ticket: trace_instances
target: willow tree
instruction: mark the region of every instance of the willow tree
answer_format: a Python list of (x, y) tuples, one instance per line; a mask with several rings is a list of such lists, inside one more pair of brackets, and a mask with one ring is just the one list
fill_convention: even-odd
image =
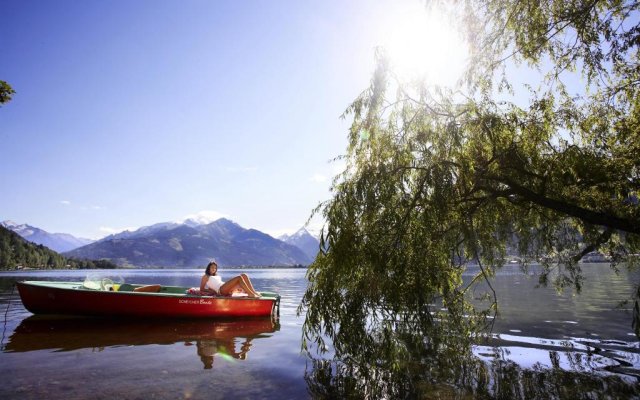
[[(497, 303), (488, 278), (503, 264), (508, 249), (516, 248), (524, 260), (539, 261), (546, 267), (540, 281), (546, 282), (551, 275), (559, 289), (568, 285), (580, 290), (582, 279), (579, 259), (594, 250), (610, 255), (613, 263), (632, 263), (640, 245), (640, 209), (637, 198), (640, 183), (640, 84), (638, 2), (581, 0), (536, 2), (508, 0), (443, 2), (465, 33), (472, 57), (463, 85), (456, 91), (398, 80), (383, 51), (378, 53), (378, 65), (369, 87), (349, 107), (346, 114), (353, 118), (345, 160), (346, 168), (333, 182), (333, 198), (317, 208), (327, 221), (321, 237), (322, 251), (308, 271), (309, 284), (300, 309), (306, 311), (304, 337), (324, 347), (328, 338), (338, 358), (379, 360), (380, 352), (397, 352), (396, 361), (412, 347), (393, 334), (407, 328), (418, 337), (426, 337), (426, 347), (451, 349), (450, 339), (471, 338), (483, 325), (483, 316), (494, 311)], [(509, 95), (519, 90), (505, 68), (509, 63), (525, 65), (539, 72), (540, 81), (528, 83), (528, 102), (510, 100)], [(485, 281), (489, 300), (482, 309), (470, 306), (468, 292), (478, 281)], [(462, 275), (470, 261), (480, 266), (474, 280), (463, 283)], [(573, 83), (579, 77), (578, 91)]]

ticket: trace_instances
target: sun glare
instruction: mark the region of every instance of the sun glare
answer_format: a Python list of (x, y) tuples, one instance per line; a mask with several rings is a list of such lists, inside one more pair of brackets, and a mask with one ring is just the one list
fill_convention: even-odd
[(449, 19), (443, 12), (433, 8), (428, 9), (418, 2), (414, 2), (389, 13), (387, 22), (383, 34), (382, 46), (389, 57), (395, 71), (401, 79), (420, 79), (430, 84), (453, 87), (461, 76), (463, 71), (467, 56), (467, 47), (455, 27), (451, 24)]

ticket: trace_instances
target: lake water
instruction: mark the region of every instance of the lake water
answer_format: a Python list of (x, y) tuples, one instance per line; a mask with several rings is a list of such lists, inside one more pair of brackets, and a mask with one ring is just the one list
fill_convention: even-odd
[[(290, 399), (311, 398), (305, 374), (312, 365), (300, 350), (302, 318), (296, 316), (296, 310), (306, 287), (305, 269), (248, 269), (220, 271), (224, 279), (243, 272), (247, 273), (258, 290), (279, 292), (282, 297), (279, 319), (260, 319), (229, 321), (128, 321), (105, 319), (36, 317), (24, 309), (12, 284), (17, 280), (81, 281), (97, 271), (36, 271), (0, 273), (0, 310), (3, 316), (2, 351), (0, 355), (0, 399), (80, 399), (84, 398), (135, 399), (223, 399), (230, 398), (263, 399)], [(492, 283), (498, 293), (500, 312), (493, 329), (493, 339), (474, 348), (477, 357), (489, 363), (497, 360), (540, 374), (547, 370), (557, 370), (586, 375), (602, 384), (599, 392), (614, 398), (630, 398), (640, 396), (640, 348), (631, 326), (632, 303), (620, 306), (622, 301), (630, 299), (640, 276), (626, 271), (616, 274), (605, 264), (583, 265), (586, 281), (581, 295), (558, 294), (551, 288), (536, 288), (537, 279), (521, 272), (517, 266), (507, 266), (498, 273)], [(202, 274), (201, 270), (117, 270), (99, 272), (105, 276), (118, 277), (127, 282), (184, 286), (197, 286)]]

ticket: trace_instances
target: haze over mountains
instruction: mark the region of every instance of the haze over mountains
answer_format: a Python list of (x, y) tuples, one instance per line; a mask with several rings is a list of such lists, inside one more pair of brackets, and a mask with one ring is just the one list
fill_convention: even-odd
[[(25, 239), (55, 249), (49, 245), (61, 248), (62, 244), (53, 240), (63, 238), (68, 239), (66, 250), (58, 250), (70, 257), (92, 259), (107, 259), (123, 267), (133, 267), (188, 268), (204, 266), (213, 258), (222, 266), (280, 266), (309, 265), (315, 257), (320, 243), (303, 228), (294, 235), (282, 237), (281, 241), (255, 229), (246, 229), (225, 218), (209, 223), (204, 223), (194, 220), (187, 220), (181, 223), (171, 222), (161, 223), (141, 228), (133, 232), (127, 231), (106, 237), (95, 242), (74, 238), (70, 235), (62, 234), (50, 234), (43, 230), (26, 225), (20, 225), (6, 221), (2, 224), (19, 234), (24, 233), (28, 235)], [(72, 243), (80, 244), (73, 248)]]

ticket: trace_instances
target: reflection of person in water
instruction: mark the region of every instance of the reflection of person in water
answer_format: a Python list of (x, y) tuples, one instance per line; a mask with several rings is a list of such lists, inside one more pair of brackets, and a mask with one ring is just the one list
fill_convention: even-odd
[(235, 352), (235, 343), (233, 338), (228, 339), (208, 340), (198, 340), (196, 344), (197, 349), (197, 353), (201, 360), (204, 366), (204, 369), (212, 369), (214, 360), (214, 355), (218, 353), (227, 356), (237, 359), (245, 360), (248, 352), (251, 346), (251, 338), (247, 338), (242, 344), (239, 352)]
[(200, 357), (205, 369), (212, 369), (214, 359), (213, 355), (217, 352), (216, 340), (201, 340), (197, 342), (196, 346), (197, 348), (197, 353)]

